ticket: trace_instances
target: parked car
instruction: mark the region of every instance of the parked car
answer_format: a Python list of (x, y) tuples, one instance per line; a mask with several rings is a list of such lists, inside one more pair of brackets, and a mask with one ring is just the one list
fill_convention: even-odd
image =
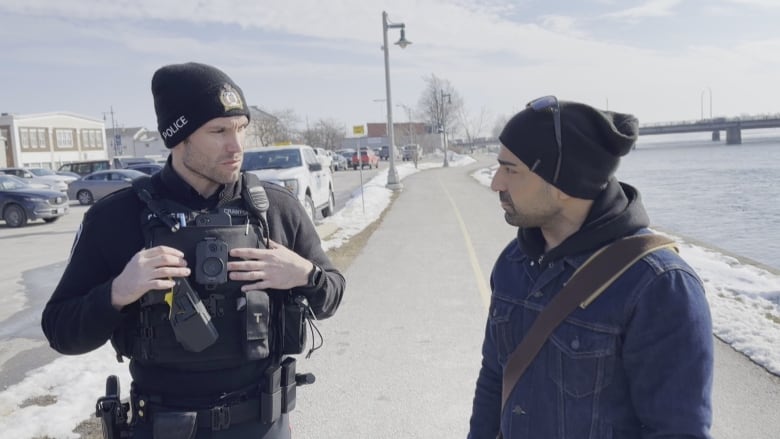
[(73, 172), (67, 171), (55, 171), (56, 174), (61, 176), (70, 177), (71, 179), (68, 183), (71, 181), (81, 178), (82, 176)]
[(351, 159), (355, 152), (355, 150), (351, 149), (344, 149), (346, 150), (341, 150), (337, 151), (337, 154), (340, 155), (346, 159), (348, 166), (351, 166)]
[(417, 144), (410, 144), (402, 146), (402, 161), (416, 161), (422, 158), (422, 152), (421, 147)]
[(379, 158), (374, 152), (374, 151), (368, 148), (360, 148), (359, 152), (357, 152), (352, 156), (351, 161), (351, 165), (354, 171), (360, 166), (362, 170), (362, 168), (366, 167), (373, 168), (371, 167), (378, 168), (379, 166)]
[(0, 213), (2, 213), (2, 219), (8, 227), (20, 227), (25, 225), (30, 221), (41, 219), (48, 223), (54, 222), (60, 217), (68, 213), (69, 209), (69, 200), (67, 195), (60, 192), (46, 189), (37, 189), (32, 187), (23, 180), (14, 176), (2, 174), (0, 178)]
[(157, 163), (148, 163), (144, 164), (136, 164), (127, 166), (125, 169), (137, 170), (146, 174), (151, 175), (161, 170), (164, 166)]
[(76, 174), (68, 175), (60, 174), (56, 172), (51, 169), (46, 168), (28, 167), (26, 169), (39, 178), (48, 179), (56, 181), (61, 181), (67, 184), (81, 177)]
[(314, 223), (318, 209), (324, 218), (333, 214), (335, 210), (335, 203), (332, 174), (328, 168), (319, 160), (312, 147), (305, 145), (287, 145), (260, 148), (244, 151), (242, 170), (256, 175), (262, 180), (277, 184), (286, 188), (297, 197)]
[(63, 171), (75, 173), (81, 176), (85, 176), (99, 170), (106, 170), (111, 168), (111, 163), (107, 160), (90, 160), (88, 161), (81, 161), (68, 163), (61, 165), (58, 169), (58, 173)]
[(72, 199), (77, 199), (81, 205), (86, 205), (91, 204), (108, 195), (118, 190), (131, 186), (133, 179), (147, 175), (139, 171), (128, 169), (113, 169), (94, 172), (70, 183), (68, 189), (68, 196)]
[(349, 163), (347, 159), (343, 154), (334, 153), (332, 157), (333, 169), (334, 171), (338, 171), (345, 170), (349, 167)]
[(388, 145), (385, 145), (381, 147), (379, 154), (380, 159), (383, 160), (389, 160), (390, 153), (390, 149)]
[(115, 156), (112, 160), (112, 167), (115, 169), (127, 169), (134, 165), (147, 164), (151, 164), (155, 163), (155, 159), (143, 157), (125, 156)]
[(0, 173), (16, 176), (24, 180), (40, 189), (48, 189), (66, 193), (67, 191), (68, 184), (60, 179), (66, 177), (54, 178), (55, 179), (49, 178), (39, 177), (26, 168), (0, 168)]

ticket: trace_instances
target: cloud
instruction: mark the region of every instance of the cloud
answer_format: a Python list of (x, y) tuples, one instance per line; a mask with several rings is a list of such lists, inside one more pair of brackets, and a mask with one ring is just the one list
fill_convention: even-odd
[[(0, 48), (9, 67), (0, 72), (2, 80), (20, 84), (18, 102), (5, 101), (10, 108), (71, 107), (87, 115), (115, 103), (135, 126), (142, 117), (151, 119), (147, 83), (154, 69), (165, 63), (195, 60), (214, 64), (231, 73), (254, 103), (271, 110), (289, 108), (314, 120), (321, 117), (342, 119), (347, 125), (380, 119), (374, 99), (385, 96), (382, 50), (381, 6), (387, 4), (390, 21), (405, 23), (407, 38), (414, 44), (404, 50), (390, 46), (390, 65), (394, 102), (414, 106), (423, 87), (422, 78), (433, 73), (450, 81), (470, 108), (488, 107), (494, 115), (512, 112), (533, 97), (551, 93), (603, 106), (636, 108), (643, 120), (674, 120), (699, 111), (699, 93), (705, 85), (713, 88), (723, 109), (754, 106), (758, 111), (775, 104), (767, 94), (740, 104), (747, 88), (772, 83), (777, 71), (777, 43), (758, 33), (740, 32), (740, 38), (719, 41), (696, 38), (675, 40), (670, 48), (656, 43), (657, 33), (704, 36), (714, 32), (687, 22), (681, 31), (676, 17), (657, 20), (664, 26), (649, 28), (625, 39), (623, 23), (680, 12), (680, 0), (650, 1), (632, 9), (616, 10), (622, 2), (598, 0), (567, 9), (566, 15), (550, 14), (551, 6), (501, 0), (396, 0), (392, 3), (360, 0), (289, 0), (285, 1), (203, 0), (188, 6), (173, 0), (60, 1), (48, 0), (1, 0), (0, 11)], [(94, 87), (87, 98), (97, 102), (88, 104), (81, 97), (61, 103), (40, 87), (44, 71), (58, 70), (74, 91), (87, 78)], [(606, 24), (594, 10), (614, 10)], [(47, 100), (21, 100), (33, 90)], [(399, 38), (398, 29), (389, 29), (388, 38), (392, 43)], [(67, 68), (89, 62), (89, 69)], [(64, 76), (78, 70), (78, 80)]]
[(577, 26), (579, 22), (576, 18), (568, 16), (553, 15), (542, 16), (542, 23), (543, 27), (553, 32), (579, 38), (587, 36), (587, 32), (584, 31)]
[(775, 9), (780, 8), (780, 3), (776, 0), (724, 0), (730, 3), (734, 3), (741, 6), (749, 6), (759, 8)]
[(639, 6), (612, 13), (606, 14), (605, 17), (612, 18), (637, 20), (645, 18), (656, 17), (662, 17), (672, 15), (674, 8), (681, 3), (681, 0), (650, 0)]

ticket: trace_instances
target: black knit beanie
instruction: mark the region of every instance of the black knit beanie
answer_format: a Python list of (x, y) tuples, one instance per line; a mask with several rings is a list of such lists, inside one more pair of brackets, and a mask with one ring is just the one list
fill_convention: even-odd
[(512, 117), (499, 136), (500, 142), (544, 180), (571, 196), (584, 199), (595, 199), (605, 187), (617, 168), (620, 158), (631, 150), (638, 136), (638, 121), (633, 115), (599, 110), (582, 103), (559, 101), (562, 149), (560, 170), (557, 181), (553, 182), (558, 158), (558, 151), (552, 111), (527, 108)]
[(151, 86), (159, 131), (167, 148), (173, 148), (210, 120), (218, 117), (241, 116), (250, 117), (250, 113), (242, 92), (232, 79), (219, 69), (205, 64), (191, 62), (189, 63), (163, 66), (154, 73)]

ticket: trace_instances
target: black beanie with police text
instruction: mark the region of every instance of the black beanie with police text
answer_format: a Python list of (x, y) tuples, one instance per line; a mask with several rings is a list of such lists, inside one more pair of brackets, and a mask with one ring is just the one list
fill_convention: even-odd
[(159, 131), (167, 148), (173, 148), (211, 119), (219, 117), (242, 116), (250, 117), (250, 112), (243, 95), (242, 91), (234, 81), (222, 71), (212, 66), (192, 62), (188, 63), (168, 65), (160, 68), (154, 73), (151, 86)]
[(554, 181), (558, 158), (558, 147), (556, 139), (553, 113), (551, 109), (535, 110), (529, 107), (518, 113), (509, 120), (499, 137), (501, 143), (538, 175), (546, 181), (572, 197), (591, 200), (597, 197), (617, 169), (620, 158), (631, 150), (638, 137), (638, 121), (633, 115), (600, 110), (581, 103), (560, 101), (561, 150), (559, 178)]

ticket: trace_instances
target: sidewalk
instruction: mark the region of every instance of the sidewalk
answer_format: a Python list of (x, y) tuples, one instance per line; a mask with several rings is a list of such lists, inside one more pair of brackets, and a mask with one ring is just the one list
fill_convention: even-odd
[(389, 208), (382, 223), (346, 272), (347, 288), (341, 308), (334, 318), (317, 324), (325, 338), (325, 346), (308, 360), (300, 359), (299, 370), (314, 372), (318, 380), (314, 386), (300, 388), (298, 405), (292, 417), (294, 436), (298, 438), (453, 438), (466, 436), (474, 385), (478, 372), (486, 311), (487, 277), (496, 256), (515, 233), (504, 221), (497, 196), (470, 177), (470, 173), (489, 164), (483, 162), (468, 167), (435, 169), (415, 174), (404, 180), (404, 190)]

